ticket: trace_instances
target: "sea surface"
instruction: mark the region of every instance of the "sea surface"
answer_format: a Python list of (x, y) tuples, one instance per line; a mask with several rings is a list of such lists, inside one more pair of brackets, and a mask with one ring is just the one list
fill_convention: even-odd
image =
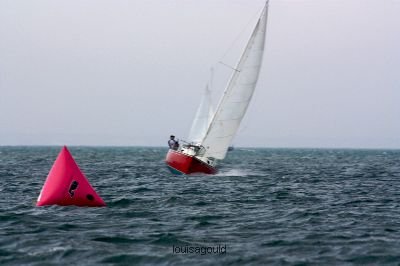
[(134, 265), (138, 264), (179, 265), (400, 265), (400, 150), (269, 149), (235, 148), (220, 165), (220, 173), (213, 176), (202, 175), (184, 176), (171, 175), (165, 166), (164, 159), (167, 149), (150, 147), (68, 147), (92, 185), (108, 205), (104, 208), (89, 208), (50, 206), (35, 208), (35, 202), (47, 175), (61, 147), (0, 147), (0, 265)]

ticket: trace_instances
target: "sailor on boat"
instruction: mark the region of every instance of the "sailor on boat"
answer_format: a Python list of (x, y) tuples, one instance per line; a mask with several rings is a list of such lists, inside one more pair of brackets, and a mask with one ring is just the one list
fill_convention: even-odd
[(169, 140), (168, 143), (170, 149), (177, 150), (179, 146), (179, 141), (177, 140), (175, 140), (175, 136), (173, 135), (171, 135)]

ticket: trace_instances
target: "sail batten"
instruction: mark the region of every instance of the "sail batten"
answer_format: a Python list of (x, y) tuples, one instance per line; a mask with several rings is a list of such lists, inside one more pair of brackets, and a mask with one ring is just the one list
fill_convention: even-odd
[(206, 149), (204, 156), (219, 159), (225, 158), (226, 153), (230, 144), (238, 129), (241, 121), (247, 109), (255, 88), (258, 78), (262, 62), (265, 40), (267, 16), (268, 1), (256, 25), (241, 57), (234, 71), (214, 114), (202, 139), (201, 143)]

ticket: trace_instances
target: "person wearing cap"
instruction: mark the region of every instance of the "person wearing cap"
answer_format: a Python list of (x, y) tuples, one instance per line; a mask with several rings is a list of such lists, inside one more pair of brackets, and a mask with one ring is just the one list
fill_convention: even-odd
[(170, 149), (177, 150), (179, 146), (179, 145), (178, 141), (175, 140), (175, 136), (173, 135), (171, 135), (169, 140), (168, 143)]

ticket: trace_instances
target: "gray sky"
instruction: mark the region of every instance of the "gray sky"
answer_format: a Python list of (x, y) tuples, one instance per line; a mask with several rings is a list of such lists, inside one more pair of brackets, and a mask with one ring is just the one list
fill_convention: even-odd
[[(221, 59), (232, 66), (238, 58), (249, 35), (253, 24), (264, 4), (264, 0), (186, 0), (106, 1), (102, 0), (68, 1), (40, 0), (36, 1), (0, 0), (0, 145), (164, 145), (172, 132), (180, 138), (187, 136), (204, 87), (208, 80), (210, 67), (216, 67), (214, 92), (216, 103), (225, 81), (227, 68), (217, 63)], [(400, 148), (400, 0), (270, 0), (267, 38), (263, 66), (256, 92), (234, 143), (239, 146), (284, 147), (329, 147)]]

